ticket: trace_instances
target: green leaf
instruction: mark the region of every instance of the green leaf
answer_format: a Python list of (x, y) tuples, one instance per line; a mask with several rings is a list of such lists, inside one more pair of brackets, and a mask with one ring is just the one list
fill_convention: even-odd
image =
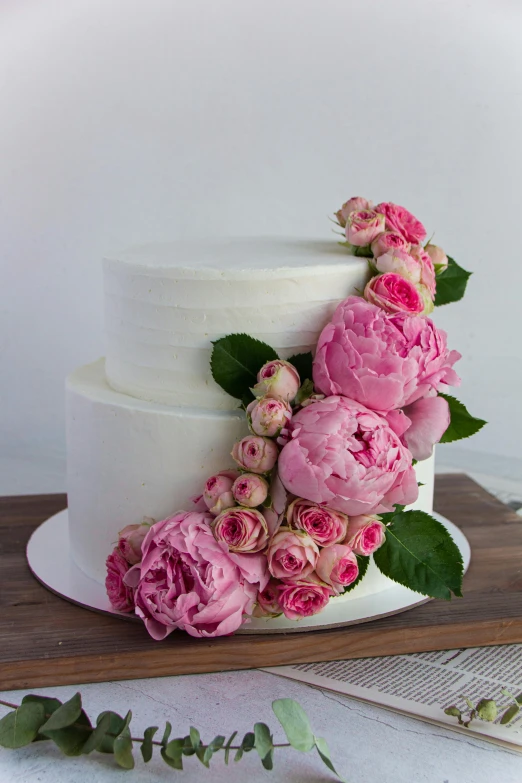
[(265, 769), (271, 770), (273, 767), (273, 739), (268, 726), (265, 723), (259, 722), (254, 725), (255, 748), (260, 758)]
[(168, 742), (172, 729), (171, 723), (167, 721), (166, 724), (163, 736), (161, 742), (163, 746), (166, 746), (167, 742)]
[(292, 356), (286, 360), (295, 367), (299, 375), (302, 385), (307, 380), (312, 380), (313, 376), (313, 357), (311, 352), (304, 353), (298, 354)]
[(279, 358), (275, 350), (266, 344), (245, 334), (231, 334), (214, 342), (211, 358), (211, 371), (214, 379), (231, 397), (241, 400), (245, 405), (254, 398), (250, 390), (257, 381), (257, 375), (262, 366), (268, 361)]
[(367, 571), (370, 559), (369, 557), (356, 555), (357, 561), (359, 568), (359, 572), (357, 578), (349, 585), (344, 589), (343, 594), (344, 594), (352, 590), (361, 582), (365, 575)]
[(225, 743), (226, 737), (222, 735), (218, 735), (211, 741), (204, 751), (204, 761), (209, 762), (213, 754), (221, 749)]
[(98, 725), (108, 717), (108, 727), (105, 735), (98, 749), (99, 752), (106, 753), (113, 753), (114, 749), (114, 738), (120, 734), (124, 727), (125, 723), (124, 719), (118, 714), (112, 711), (104, 711), (97, 716), (97, 725)]
[(146, 728), (144, 734), (144, 738), (140, 748), (141, 752), (144, 762), (148, 762), (151, 760), (153, 753), (153, 746), (152, 741), (154, 736), (158, 730), (158, 727), (155, 726)]
[(42, 704), (36, 703), (22, 703), (17, 709), (4, 716), (0, 721), (0, 746), (7, 748), (14, 749), (29, 745), (36, 737), (40, 728), (45, 722), (45, 710)]
[(83, 709), (75, 722), (75, 725), (66, 726), (60, 729), (48, 730), (43, 731), (43, 727), (39, 730), (52, 740), (66, 756), (78, 756), (82, 754), (84, 746), (89, 739), (92, 733), (92, 727), (89, 719)]
[(461, 300), (464, 295), (467, 283), (471, 273), (459, 266), (452, 258), (448, 256), (448, 265), (444, 272), (440, 273), (436, 279), (436, 293), (434, 302), (435, 306), (439, 306)]
[(225, 746), (225, 752), (224, 761), (227, 766), (229, 762), (230, 748), (234, 740), (237, 735), (237, 731), (234, 731), (230, 737), (229, 738)]
[(67, 727), (78, 720), (82, 711), (81, 693), (76, 693), (72, 698), (57, 708), (50, 716), (46, 722), (41, 728), (42, 733), (47, 733), (48, 731), (60, 729)]
[(240, 746), (236, 752), (234, 758), (234, 762), (238, 762), (240, 761), (242, 757), (244, 752), (242, 748)]
[(132, 752), (133, 743), (132, 742), (129, 726), (132, 716), (132, 712), (128, 711), (124, 721), (124, 728), (114, 740), (114, 756), (115, 760), (119, 766), (125, 769), (133, 769), (135, 764)]
[(314, 393), (314, 388), (313, 381), (306, 379), (299, 389), (293, 402), (294, 405), (300, 405), (306, 400), (310, 398)]
[(183, 770), (183, 761), (182, 757), (185, 738), (176, 738), (167, 743), (166, 746), (161, 748), (161, 755), (164, 761), (171, 767), (178, 770)]
[(191, 743), (193, 748), (196, 749), (200, 746), (201, 742), (200, 734), (198, 730), (194, 727), (190, 727), (190, 731), (189, 734)]
[(504, 725), (509, 723), (518, 713), (520, 708), (517, 704), (513, 704), (504, 712), (500, 720), (500, 724)]
[(292, 747), (301, 752), (309, 752), (314, 746), (314, 736), (307, 715), (301, 706), (295, 701), (288, 698), (273, 701), (272, 708), (284, 731), (288, 740)]
[(455, 705), (454, 705), (444, 709), (444, 713), (449, 716), (460, 718), (462, 713), (461, 712)]
[(492, 722), (497, 718), (498, 712), (497, 706), (494, 700), (490, 699), (483, 698), (477, 703), (476, 708), (477, 713), (480, 718), (485, 721)]
[(450, 423), (447, 429), (440, 439), (440, 443), (447, 443), (452, 442), (472, 436), (480, 430), (487, 422), (484, 420), (471, 416), (464, 405), (457, 399), (449, 395), (440, 393), (438, 394), (448, 402), (450, 415)]
[(101, 719), (97, 720), (97, 724), (93, 731), (90, 734), (81, 749), (81, 754), (88, 754), (95, 750), (99, 749), (105, 741), (106, 735), (110, 730), (111, 717), (109, 713), (105, 713)]
[(55, 712), (63, 703), (58, 699), (50, 697), (42, 696), (35, 694), (26, 694), (22, 700), (22, 704), (29, 703), (37, 703), (41, 704), (44, 708), (46, 716), (49, 716)]
[(461, 596), (463, 565), (461, 553), (445, 527), (427, 513), (420, 511), (403, 511), (394, 515), (390, 524), (386, 529), (385, 543), (374, 554), (374, 560), (380, 571), (391, 579), (419, 593), (436, 598), (450, 600), (452, 591), (456, 596)]
[(343, 779), (336, 770), (331, 760), (329, 748), (327, 743), (325, 739), (320, 737), (315, 737), (315, 746), (317, 750), (320, 757), (326, 766), (343, 782)]
[(515, 697), (515, 701), (520, 705), (522, 705), (522, 692)]

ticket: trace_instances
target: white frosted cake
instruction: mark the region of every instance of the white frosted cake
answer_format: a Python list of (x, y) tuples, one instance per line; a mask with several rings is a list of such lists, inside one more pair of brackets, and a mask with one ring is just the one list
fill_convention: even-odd
[[(69, 527), (73, 559), (83, 572), (100, 583), (106, 578), (105, 561), (119, 529), (148, 517), (159, 520), (186, 506), (205, 480), (229, 462), (232, 443), (247, 433), (246, 419), (236, 400), (226, 394), (213, 380), (209, 365), (212, 342), (230, 333), (245, 332), (272, 345), (282, 359), (314, 348), (321, 331), (342, 299), (363, 291), (369, 275), (367, 260), (354, 257), (334, 242), (253, 239), (208, 242), (196, 241), (138, 247), (104, 260), (104, 274), (107, 357), (75, 371), (67, 380), (67, 426)], [(429, 458), (415, 467), (421, 484), (414, 508), (432, 512), (433, 460)], [(340, 601), (383, 590), (390, 583), (372, 564), (364, 580)]]

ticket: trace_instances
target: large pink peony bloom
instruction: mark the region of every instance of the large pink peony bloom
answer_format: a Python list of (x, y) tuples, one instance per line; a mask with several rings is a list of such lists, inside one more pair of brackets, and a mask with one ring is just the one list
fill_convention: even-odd
[(179, 511), (173, 516), (152, 526), (142, 545), (143, 561), (129, 571), (125, 580), (130, 587), (135, 586), (136, 613), (143, 619), (150, 635), (160, 641), (178, 627), (197, 637), (211, 637), (231, 634), (241, 626), (245, 615), (251, 614), (259, 589), (264, 589), (269, 579), (264, 555), (230, 553), (226, 545), (215, 540), (210, 528), (213, 518), (209, 513)]
[(400, 234), (408, 242), (414, 244), (418, 244), (422, 243), (426, 236), (426, 230), (420, 221), (411, 213), (405, 208), (391, 202), (383, 202), (374, 207), (375, 211), (385, 215), (386, 230)]
[(411, 455), (384, 417), (345, 397), (332, 396), (310, 405), (298, 412), (292, 420), (292, 438), (281, 452), (278, 467), (281, 480), (289, 492), (327, 506), (349, 515), (369, 514), (392, 511), (395, 504), (407, 505), (415, 501), (418, 491)]
[(344, 395), (374, 410), (384, 412), (403, 407), (435, 391), (443, 390), (445, 384), (458, 385), (460, 380), (452, 368), (461, 355), (456, 351), (448, 351), (445, 332), (438, 330), (430, 319), (399, 314), (390, 315), (359, 297), (349, 297), (338, 306), (331, 321), (324, 329), (319, 338), (313, 372), (315, 387), (325, 395)]

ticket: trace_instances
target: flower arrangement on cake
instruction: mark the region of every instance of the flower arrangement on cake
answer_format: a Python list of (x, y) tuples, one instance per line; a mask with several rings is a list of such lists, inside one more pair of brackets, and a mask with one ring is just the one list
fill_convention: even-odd
[(414, 464), (431, 456), (436, 442), (450, 442), (476, 433), (486, 422), (475, 418), (446, 390), (461, 383), (454, 367), (461, 354), (448, 348), (446, 336), (428, 317), (434, 307), (461, 299), (470, 275), (427, 238), (423, 224), (406, 209), (390, 202), (376, 205), (360, 197), (349, 199), (334, 216), (351, 254), (368, 258), (369, 278), (364, 291), (341, 302), (320, 335), (315, 352), (281, 359), (270, 346), (245, 334), (227, 335), (213, 343), (211, 364), (213, 379), (244, 408), (250, 433), (231, 446), (231, 463), (209, 478), (189, 508), (160, 521), (148, 520), (123, 528), (107, 561), (106, 590), (114, 609), (140, 616), (153, 639), (161, 640), (177, 628), (199, 638), (231, 634), (252, 616), (270, 618), (282, 615), (296, 621), (322, 611), (330, 601), (352, 589), (364, 579), (371, 556), (383, 575), (425, 596), (446, 599), (461, 595), (463, 564), (461, 554), (446, 528), (426, 512), (406, 509), (419, 495)]

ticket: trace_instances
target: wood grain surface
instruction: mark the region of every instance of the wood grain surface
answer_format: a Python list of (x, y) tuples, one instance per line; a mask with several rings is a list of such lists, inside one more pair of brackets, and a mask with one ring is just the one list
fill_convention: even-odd
[(241, 635), (204, 641), (176, 631), (161, 643), (150, 639), (143, 626), (80, 608), (47, 591), (30, 573), (25, 558), (25, 545), (35, 526), (66, 506), (66, 495), (23, 496), (0, 498), (0, 690), (250, 668), (306, 662), (375, 656), (507, 643), (522, 643), (522, 519), (464, 474), (437, 476), (435, 509), (462, 528), (471, 543), (472, 555), (471, 566), (464, 580), (464, 598), (426, 603), (402, 614), (351, 627), (298, 634), (257, 636)]

